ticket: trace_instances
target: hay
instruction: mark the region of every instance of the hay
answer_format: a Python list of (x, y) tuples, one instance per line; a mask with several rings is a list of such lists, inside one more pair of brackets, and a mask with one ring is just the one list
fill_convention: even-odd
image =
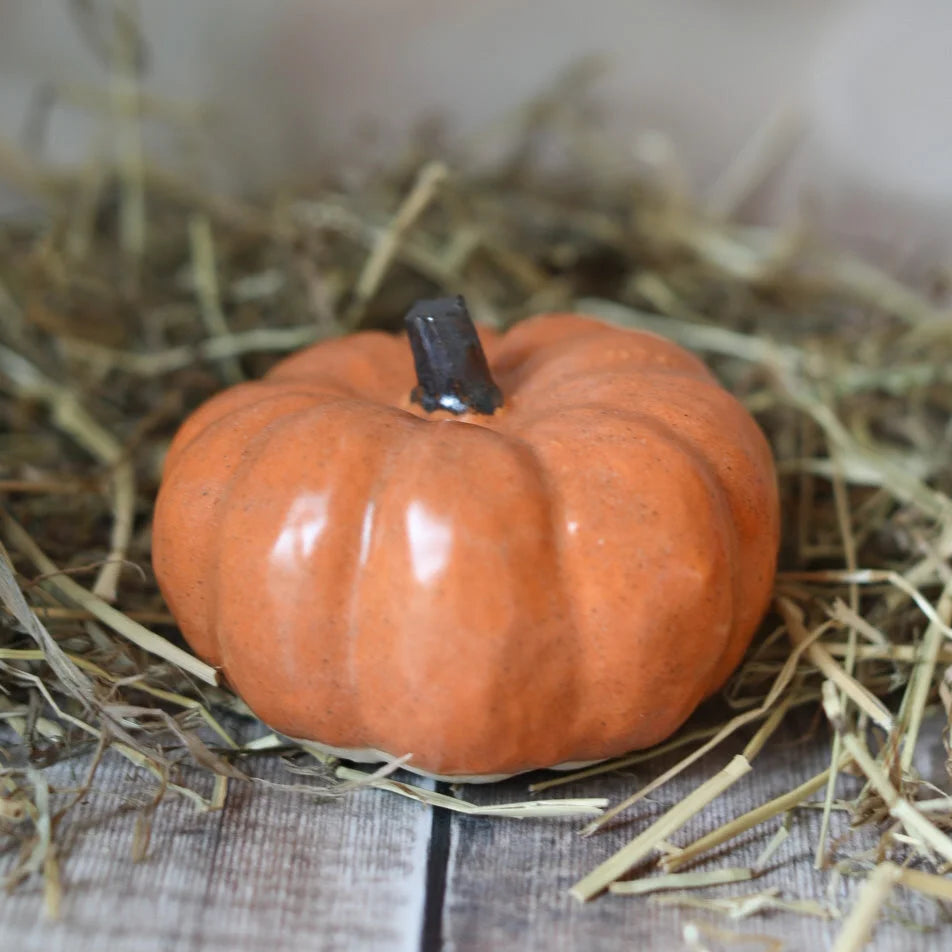
[[(772, 443), (779, 464), (785, 524), (777, 609), (722, 696), (733, 717), (680, 735), (661, 747), (536, 785), (538, 790), (642, 762), (680, 745), (690, 749), (680, 764), (594, 821), (590, 832), (737, 732), (754, 731), (744, 752), (575, 887), (576, 896), (590, 899), (643, 859), (671, 873), (825, 789), (824, 813), (847, 808), (854, 824), (880, 825), (880, 864), (838, 947), (855, 949), (894, 883), (947, 898), (952, 801), (915, 775), (914, 756), (925, 711), (951, 708), (952, 472), (949, 452), (952, 349), (943, 275), (907, 284), (796, 229), (770, 231), (715, 218), (657, 174), (606, 186), (592, 168), (587, 189), (574, 188), (526, 162), (528, 144), (560, 142), (568, 154), (592, 156), (592, 140), (559, 109), (527, 111), (516, 125), (514, 161), (492, 177), (415, 156), (355, 188), (328, 181), (254, 201), (222, 195), (148, 166), (138, 128), (145, 105), (118, 53), (108, 112), (117, 151), (75, 172), (39, 171), (9, 144), (0, 144), (0, 176), (32, 194), (44, 214), (0, 227), (0, 489), (6, 550), (0, 551), (0, 716), (16, 740), (0, 751), (0, 827), (21, 851), (10, 881), (44, 874), (49, 908), (55, 912), (59, 890), (56, 826), (77, 796), (57, 808), (40, 764), (92, 752), (86, 789), (108, 748), (151, 775), (154, 796), (188, 796), (201, 810), (220, 807), (244, 753), (224, 725), (249, 713), (208, 668), (184, 651), (149, 571), (149, 524), (163, 453), (186, 412), (230, 381), (258, 376), (285, 351), (360, 327), (391, 327), (414, 298), (463, 292), (478, 319), (503, 327), (542, 309), (582, 310), (666, 334), (707, 357), (720, 378), (754, 412)], [(756, 764), (757, 754), (791, 709), (825, 711), (837, 738), (830, 769), (677, 851), (665, 838)], [(721, 904), (732, 917), (769, 906), (826, 915), (826, 907), (764, 893)], [(832, 786), (843, 770), (860, 771), (869, 781), (855, 801), (835, 803)], [(438, 804), (439, 796), (371, 774), (370, 784)], [(210, 796), (183, 781), (185, 762), (216, 777)], [(270, 735), (248, 750), (308, 750)], [(198, 110), (167, 108), (162, 121), (197, 123)], [(816, 857), (826, 864), (834, 847), (823, 834)], [(736, 176), (730, 179), (730, 207), (738, 203)], [(148, 848), (147, 816), (136, 850)], [(339, 776), (365, 786), (345, 767)]]

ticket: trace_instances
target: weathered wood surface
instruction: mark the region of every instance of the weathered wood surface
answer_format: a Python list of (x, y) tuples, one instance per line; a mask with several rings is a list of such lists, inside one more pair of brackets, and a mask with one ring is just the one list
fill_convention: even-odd
[[(696, 769), (631, 810), (629, 822), (589, 838), (570, 835), (571, 825), (530, 823), (518, 828), (494, 825), (480, 818), (462, 817), (452, 825), (444, 909), (444, 935), (447, 952), (483, 952), (490, 949), (551, 950), (685, 950), (684, 925), (693, 922), (739, 933), (769, 936), (783, 941), (788, 952), (828, 949), (842, 924), (776, 910), (736, 921), (712, 912), (659, 905), (643, 896), (605, 895), (583, 906), (567, 894), (575, 881), (626, 843), (645, 826), (727, 762), (739, 747), (723, 749), (700, 763)], [(808, 724), (800, 719), (767, 748), (755, 762), (755, 770), (671, 840), (680, 846), (825, 769), (830, 753), (823, 735), (804, 737)], [(692, 891), (698, 898), (744, 895), (776, 885), (782, 898), (832, 899), (845, 913), (851, 908), (858, 881), (844, 881), (829, 895), (830, 872), (815, 872), (812, 861), (820, 824), (819, 810), (798, 810), (790, 835), (756, 881)], [(952, 909), (941, 910), (938, 904), (897, 893), (893, 912), (920, 928), (936, 929), (926, 933), (883, 922), (868, 949), (876, 952), (948, 952), (952, 947)], [(751, 867), (778, 827), (779, 819), (763, 825), (716, 851), (710, 861), (691, 868)], [(628, 778), (607, 778), (561, 789), (563, 795), (606, 795), (617, 801), (676, 761), (676, 756), (650, 763)], [(518, 783), (511, 781), (490, 791), (468, 786), (464, 795), (475, 802), (520, 795)], [(944, 755), (936, 735), (935, 755), (925, 768), (938, 774)], [(846, 833), (845, 815), (834, 815), (833, 835)], [(713, 950), (735, 946), (707, 939), (705, 945)], [(769, 947), (752, 942), (736, 946), (758, 951)], [(860, 834), (856, 842), (873, 844), (875, 838)], [(859, 789), (855, 784), (839, 788), (841, 792)]]
[[(431, 815), (410, 801), (369, 793), (332, 801), (233, 782), (223, 811), (202, 814), (184, 799), (169, 796), (156, 811), (148, 857), (137, 864), (130, 858), (136, 814), (142, 802), (142, 777), (117, 758), (101, 769), (94, 793), (79, 807), (64, 831), (62, 919), (53, 923), (43, 920), (41, 892), (37, 883), (28, 883), (0, 899), (0, 952), (216, 952), (278, 952), (282, 950), (418, 950)], [(277, 760), (259, 758), (257, 774), (266, 780), (296, 781)], [(135, 791), (135, 805), (123, 802)]]
[[(575, 820), (507, 820), (441, 815), (434, 826), (429, 809), (380, 791), (364, 791), (330, 803), (257, 785), (233, 783), (223, 812), (198, 815), (190, 803), (171, 797), (157, 809), (148, 859), (133, 864), (130, 853), (137, 806), (141, 801), (141, 777), (118, 758), (102, 770), (95, 789), (62, 831), (64, 898), (61, 921), (44, 921), (39, 883), (28, 882), (0, 902), (0, 952), (161, 952), (319, 950), (448, 950), (464, 952), (507, 950), (686, 950), (682, 934), (687, 921), (782, 939), (790, 952), (828, 948), (840, 924), (776, 911), (737, 921), (705, 911), (660, 906), (642, 897), (605, 896), (583, 907), (566, 894), (570, 885), (726, 760), (731, 752), (721, 752), (632, 811), (630, 822), (586, 840), (577, 836)], [(673, 840), (682, 843), (824, 768), (828, 752), (822, 736), (809, 736), (802, 720), (773, 743), (757, 760), (754, 772)], [(784, 897), (826, 899), (831, 874), (814, 872), (811, 859), (820, 817), (816, 811), (800, 810), (788, 838), (761, 881), (705, 890), (704, 895), (731, 895), (777, 885)], [(952, 948), (952, 911), (897, 891), (892, 915), (931, 929), (926, 933), (884, 920), (870, 950), (932, 952)], [(743, 837), (736, 850), (722, 850), (709, 866), (751, 864), (777, 826), (773, 822)], [(557, 794), (620, 797), (636, 787), (635, 777), (604, 778), (562, 790)], [(525, 798), (525, 778), (487, 787), (467, 786), (462, 795), (479, 803)], [(257, 774), (267, 780), (296, 781), (276, 760), (260, 758)], [(845, 880), (830, 895), (839, 908), (849, 910), (856, 885)], [(922, 769), (939, 772), (943, 755), (937, 739), (933, 761)], [(648, 779), (664, 765), (657, 762), (638, 772), (637, 781)], [(79, 779), (81, 764), (66, 767)], [(711, 950), (729, 947), (708, 939)], [(846, 829), (839, 816), (835, 832)]]

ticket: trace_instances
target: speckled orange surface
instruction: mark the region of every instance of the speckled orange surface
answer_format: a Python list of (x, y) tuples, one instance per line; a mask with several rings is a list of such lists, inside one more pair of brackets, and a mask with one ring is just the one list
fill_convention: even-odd
[(522, 323), (503, 336), (480, 330), (492, 372), (507, 402), (494, 416), (429, 415), (407, 399), (415, 381), (407, 339), (371, 331), (317, 345), (280, 362), (263, 381), (241, 384), (213, 398), (186, 421), (169, 451), (154, 520), (154, 565), (163, 593), (193, 650), (216, 666), (261, 719), (285, 734), (336, 746), (411, 755), (414, 767), (442, 775), (511, 773), (562, 762), (599, 759), (656, 743), (675, 730), (737, 665), (768, 603), (778, 543), (778, 505), (772, 457), (758, 426), (697, 359), (666, 340), (573, 315), (544, 315)]

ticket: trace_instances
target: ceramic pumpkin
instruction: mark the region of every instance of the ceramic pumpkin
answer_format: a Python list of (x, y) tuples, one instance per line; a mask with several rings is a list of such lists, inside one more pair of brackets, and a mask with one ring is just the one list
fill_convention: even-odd
[(459, 297), (419, 303), (407, 317), (408, 337), (369, 331), (315, 345), (277, 364), (264, 379), (229, 388), (197, 410), (182, 426), (168, 454), (154, 519), (154, 564), (160, 586), (187, 640), (273, 729), (364, 761), (411, 754), (410, 768), (444, 777), (490, 777), (605, 758), (661, 741), (725, 680), (743, 654), (769, 600), (778, 544), (778, 505), (772, 457), (757, 424), (696, 358), (663, 338), (571, 314), (539, 315), (502, 334), (474, 328)]

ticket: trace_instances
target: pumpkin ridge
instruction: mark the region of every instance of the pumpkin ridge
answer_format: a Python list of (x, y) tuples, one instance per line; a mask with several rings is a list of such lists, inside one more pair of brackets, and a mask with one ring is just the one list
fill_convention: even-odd
[[(570, 404), (552, 409), (550, 416), (557, 417), (562, 413), (578, 410), (587, 410), (603, 412), (612, 416), (632, 421), (656, 433), (667, 443), (676, 445), (682, 453), (693, 461), (698, 469), (703, 472), (717, 498), (722, 532), (728, 544), (729, 555), (728, 564), (731, 568), (731, 604), (729, 612), (730, 626), (717, 659), (712, 666), (710, 684), (704, 695), (709, 696), (721, 686), (717, 681), (716, 672), (735, 640), (734, 632), (737, 625), (737, 607), (740, 597), (740, 576), (737, 555), (740, 549), (740, 542), (727, 491), (721, 476), (710, 457), (693, 441), (669, 422), (649, 412), (628, 406), (593, 402), (585, 404)], [(715, 382), (711, 389), (721, 389)]]
[[(552, 413), (564, 408), (584, 405), (572, 403), (572, 393), (564, 395), (560, 392), (563, 388), (582, 389), (596, 381), (600, 382), (606, 380), (627, 381), (631, 379), (633, 372), (637, 372), (640, 378), (645, 378), (645, 386), (655, 379), (668, 380), (682, 380), (693, 384), (709, 385), (712, 390), (724, 390), (717, 383), (702, 376), (675, 370), (662, 369), (643, 372), (629, 369), (613, 371), (581, 371), (558, 378), (536, 392), (525, 393), (525, 389), (531, 381), (526, 381), (513, 393), (522, 400), (514, 403), (512, 416), (516, 416), (516, 411), (522, 415), (535, 414), (534, 408), (538, 400), (544, 402)], [(610, 409), (621, 404), (606, 401), (597, 405)], [(505, 417), (499, 421), (501, 429), (505, 424)], [(585, 406), (595, 406), (596, 402), (588, 401)], [(564, 398), (565, 404), (559, 404)]]
[[(692, 385), (691, 403), (677, 404), (683, 394), (664, 376), (654, 378), (659, 388), (654, 394), (640, 387), (640, 395), (650, 397), (644, 410), (655, 420), (686, 438), (702, 452), (725, 494), (731, 530), (735, 539), (733, 574), (737, 599), (735, 607), (735, 627), (739, 630), (752, 626), (756, 630), (756, 619), (763, 616), (770, 599), (770, 586), (765, 584), (757, 602), (753, 601), (750, 586), (750, 570), (757, 566), (768, 576), (772, 577), (776, 563), (779, 528), (779, 504), (770, 448), (762, 432), (738, 399), (711, 378)], [(712, 690), (716, 690), (728, 677), (744, 652), (735, 650), (740, 641), (735, 636), (730, 639)], [(755, 559), (751, 551), (753, 543), (749, 535), (741, 533), (750, 509), (756, 512), (757, 536), (774, 540), (774, 545)], [(659, 414), (658, 403), (669, 408), (673, 400), (679, 411), (670, 419)], [(697, 432), (681, 429), (677, 422), (681, 414), (700, 428)], [(719, 436), (726, 424), (734, 432), (734, 439), (726, 443)], [(706, 405), (713, 409), (710, 417), (699, 414), (698, 408)], [(699, 389), (700, 400), (694, 399), (694, 392)]]
[[(511, 443), (523, 449), (544, 491), (547, 533), (550, 545), (554, 575), (549, 587), (560, 594), (561, 608), (570, 622), (572, 638), (569, 642), (572, 657), (565, 660), (562, 667), (566, 677), (565, 688), (570, 697), (581, 697), (579, 673), (582, 659), (578, 647), (581, 637), (581, 631), (571, 599), (565, 597), (567, 573), (565, 567), (564, 534), (563, 528), (566, 524), (564, 503), (557, 479), (550, 470), (547, 460), (540, 454), (536, 445), (520, 436), (515, 429), (501, 434)], [(558, 754), (552, 757), (553, 762), (576, 760), (575, 748), (564, 742)], [(573, 730), (565, 729), (565, 734), (570, 736), (579, 733), (576, 725)], [(563, 716), (568, 713), (563, 705)]]
[[(166, 466), (156, 506), (155, 530), (153, 537), (153, 561), (160, 587), (170, 607), (175, 606), (177, 616), (181, 606), (176, 606), (178, 592), (188, 589), (188, 579), (181, 585), (166, 580), (166, 566), (176, 565), (168, 569), (174, 580), (178, 574), (178, 565), (189, 562), (175, 555), (174, 546), (187, 548), (200, 564), (192, 574), (192, 584), (201, 584), (204, 589), (205, 609), (201, 620), (202, 634), (189, 633), (207, 646), (207, 660), (220, 666), (221, 647), (211, 619), (215, 610), (216, 574), (214, 568), (218, 549), (213, 544), (213, 551), (202, 551), (193, 534), (187, 540), (172, 542), (161, 529), (166, 523), (164, 512), (168, 506), (174, 511), (182, 493), (195, 493), (195, 487), (188, 488), (181, 485), (182, 468), (187, 464), (193, 467), (202, 460), (204, 446), (190, 439)], [(273, 393), (260, 402), (244, 403), (211, 420), (200, 432), (206, 441), (217, 435), (226, 438), (236, 425), (236, 418), (260, 415), (264, 406), (271, 405), (272, 410), (281, 409), (273, 405), (287, 402), (287, 394)], [(216, 525), (209, 534), (215, 538), (236, 472), (250, 456), (249, 447), (261, 434), (268, 421), (264, 421), (240, 450), (233, 468), (215, 496), (211, 518)], [(227, 457), (218, 457), (214, 470), (227, 469)], [(297, 408), (303, 412), (312, 405), (309, 394), (295, 394), (308, 400), (307, 405)], [(206, 496), (211, 491), (204, 489), (201, 495)], [(284, 413), (294, 413), (285, 407)], [(190, 474), (193, 482), (196, 474)]]
[[(565, 529), (567, 522), (565, 501), (559, 485), (559, 481), (552, 472), (547, 461), (533, 442), (520, 438), (519, 443), (527, 447), (546, 492), (548, 524), (553, 547), (553, 560), (556, 577), (553, 581), (556, 590), (563, 593), (567, 591), (568, 573), (566, 567), (565, 540)], [(563, 598), (564, 610), (570, 620), (573, 638), (570, 643), (573, 657), (564, 667), (572, 688), (572, 696), (581, 697), (583, 686), (580, 676), (583, 660), (582, 653), (578, 647), (581, 642), (582, 631), (572, 598)], [(564, 746), (558, 758), (565, 761), (579, 759), (575, 752), (580, 748)], [(579, 729), (576, 723), (572, 734), (579, 735)], [(584, 738), (575, 742), (584, 744)], [(588, 758), (583, 752), (580, 757)]]
[(371, 402), (393, 404), (405, 381), (412, 380), (412, 363), (406, 342), (401, 336), (376, 330), (358, 332), (349, 336), (327, 339), (286, 358), (271, 368), (264, 380), (290, 383), (301, 379), (310, 380), (328, 377), (346, 381), (348, 389), (366, 396), (372, 394)]
[[(226, 508), (232, 493), (239, 481), (245, 477), (248, 469), (255, 465), (257, 455), (262, 451), (264, 445), (274, 439), (279, 439), (281, 430), (288, 429), (298, 421), (300, 417), (314, 412), (318, 410), (325, 411), (337, 404), (342, 405), (353, 402), (347, 396), (334, 394), (332, 400), (312, 402), (313, 392), (292, 390), (287, 394), (281, 393), (281, 397), (293, 394), (308, 398), (309, 403), (287, 412), (284, 416), (265, 422), (246, 442), (242, 451), (242, 459), (232, 471), (227, 481), (221, 489), (221, 507)], [(230, 423), (234, 425), (233, 415), (241, 412), (246, 408), (241, 408), (219, 419), (215, 425)], [(227, 543), (227, 539), (222, 538), (214, 554), (213, 565), (221, 565), (223, 561), (221, 557), (220, 546)], [(219, 632), (212, 626), (210, 630), (215, 631), (214, 640), (221, 650)], [(216, 591), (218, 587), (218, 573), (213, 570), (209, 575), (216, 580)], [(278, 395), (274, 395), (273, 399), (278, 399)]]
[[(705, 503), (709, 528), (720, 542), (723, 558), (707, 567), (707, 581), (698, 584), (694, 594), (699, 598), (705, 590), (710, 590), (720, 565), (729, 565), (735, 541), (730, 529), (729, 510), (724, 489), (710, 462), (687, 440), (648, 414), (643, 414), (630, 407), (576, 406), (551, 412), (545, 419), (549, 429), (562, 416), (568, 416), (575, 412), (603, 414), (607, 420), (632, 423), (644, 431), (658, 435), (660, 444), (674, 450), (682, 468), (690, 470), (706, 489), (710, 502), (716, 504), (716, 513)], [(710, 683), (724, 649), (735, 633), (735, 599), (732, 580), (730, 595), (718, 608), (718, 615), (724, 630), (716, 655), (708, 656), (706, 647), (704, 657), (706, 673), (702, 680), (699, 671), (691, 676), (702, 682), (678, 703), (682, 713), (676, 724), (672, 722), (665, 734), (683, 722), (701, 699), (710, 692)], [(598, 684), (612, 681), (615, 673), (612, 662), (596, 652), (589, 652), (583, 657), (588, 684)], [(620, 734), (605, 737), (608, 743), (614, 742), (615, 747), (599, 751), (574, 751), (566, 756), (589, 759), (595, 756), (612, 756), (624, 752), (625, 744), (619, 745)], [(572, 442), (578, 456), (586, 459), (584, 438), (576, 436)], [(580, 641), (584, 640), (586, 631), (591, 626), (579, 624)], [(568, 578), (570, 582), (577, 582), (578, 567)], [(638, 498), (637, 486), (633, 486), (632, 503)], [(622, 731), (621, 722), (616, 722), (613, 731)], [(704, 626), (705, 619), (699, 618), (695, 627)], [(637, 731), (640, 725), (629, 723), (629, 729)], [(637, 693), (641, 690), (635, 682), (631, 689)], [(591, 556), (584, 556), (588, 566), (592, 565)], [(636, 746), (646, 746), (640, 737)], [(593, 659), (597, 659), (597, 667), (593, 666)]]
[[(574, 344), (584, 340), (593, 340), (606, 336), (606, 331), (611, 329), (600, 328), (583, 330), (578, 335), (569, 335), (536, 348), (527, 348), (525, 353), (509, 353), (505, 346), (511, 343), (511, 334), (531, 322), (523, 321), (511, 331), (503, 336), (499, 350), (490, 364), (490, 369), (497, 378), (506, 396), (513, 397), (521, 391), (526, 382), (531, 381), (540, 368), (546, 367), (553, 358), (553, 354), (557, 355), (563, 351), (568, 341)], [(517, 339), (515, 345), (522, 345), (521, 341)]]
[[(384, 532), (400, 532), (399, 548), (394, 537), (385, 559), (371, 566), (373, 576), (411, 577), (412, 547), (405, 520), (406, 487), (418, 483), (419, 475), (446, 467), (469, 474), (462, 488), (445, 498), (446, 505), (430, 509), (441, 493), (420, 495), (419, 502), (437, 521), (453, 528), (454, 540), (447, 583), (438, 582), (432, 596), (416, 589), (419, 611), (409, 628), (405, 621), (377, 647), (389, 675), (385, 700), (380, 697), (381, 687), (366, 669), (363, 688), (366, 708), (373, 711), (377, 727), (367, 740), (370, 746), (398, 755), (412, 751), (415, 762), (444, 773), (462, 773), (492, 737), (493, 751), (484, 753), (478, 772), (491, 772), (493, 764), (506, 763), (505, 773), (538, 765), (523, 760), (519, 753), (530, 738), (543, 736), (541, 722), (551, 704), (575, 691), (564, 674), (574, 635), (565, 636), (565, 592), (552, 585), (552, 573), (539, 574), (551, 558), (554, 528), (540, 490), (538, 463), (522, 442), (489, 428), (452, 426), (461, 437), (446, 438), (451, 427), (419, 427), (420, 445), (404, 442), (394, 463), (400, 478), (387, 486), (387, 497), (376, 507)], [(501, 498), (483, 478), (478, 462), (489, 455), (519, 473), (519, 497)], [(483, 533), (486, 524), (513, 526), (512, 550), (491, 545)], [(473, 600), (464, 616), (446, 612), (457, 592), (464, 593), (473, 585)], [(530, 502), (523, 527), (500, 522), (502, 511), (522, 511), (521, 499)], [(548, 700), (528, 711), (520, 699), (528, 683)], [(449, 677), (453, 665), (467, 662), (445, 656), (455, 637), (468, 663), (455, 678)], [(565, 740), (550, 731), (545, 746), (557, 754)], [(491, 583), (496, 591), (486, 597), (497, 608), (489, 609), (480, 593)], [(537, 536), (525, 529), (540, 519), (547, 525)], [(533, 608), (527, 606), (527, 585), (536, 592)], [(496, 617), (505, 627), (483, 627)], [(396, 617), (415, 609), (406, 602)], [(440, 713), (439, 721), (425, 714), (426, 709)], [(528, 551), (534, 552), (533, 559), (519, 558)], [(485, 564), (480, 554), (491, 556)]]
[(736, 558), (740, 543), (725, 486), (710, 457), (682, 432), (678, 430), (667, 421), (650, 414), (637, 414), (642, 417), (642, 422), (663, 437), (666, 442), (675, 444), (683, 454), (693, 460), (698, 471), (703, 474), (717, 501), (719, 531), (727, 545), (727, 563), (731, 573), (730, 603), (726, 613), (729, 619), (727, 631), (716, 660), (712, 664), (708, 679), (708, 685), (702, 696), (707, 697), (722, 685), (713, 683), (722, 659), (733, 643), (737, 621), (737, 606), (739, 598), (739, 575)]
[[(331, 593), (338, 606), (329, 617), (332, 623), (319, 628), (315, 634), (298, 632), (296, 637), (276, 629), (251, 634), (253, 658), (231, 652), (226, 656), (225, 671), (230, 681), (239, 685), (273, 728), (294, 735), (307, 732), (300, 727), (300, 699), (307, 696), (309, 705), (331, 704), (347, 724), (348, 734), (359, 737), (362, 725), (354, 676), (349, 684), (339, 663), (351, 646), (346, 640), (351, 623), (345, 607), (350, 598), (349, 586), (358, 570), (359, 526), (352, 527), (353, 518), (348, 513), (348, 499), (359, 500), (363, 493), (347, 496), (351, 485), (342, 475), (330, 483), (316, 483), (309, 492), (302, 489), (289, 501), (274, 497), (285, 519), (275, 527), (299, 528), (289, 514), (298, 502), (306, 503), (315, 489), (325, 500), (326, 525), (334, 538), (312, 537), (312, 549), (296, 554), (290, 579), (272, 558), (281, 538), (272, 531), (263, 557), (251, 552), (250, 563), (263, 580), (277, 570), (277, 580), (286, 579), (287, 608), (298, 627), (303, 619), (310, 619), (306, 593), (310, 588)], [(268, 449), (261, 445), (230, 488), (233, 507), (261, 495), (262, 476), (280, 484), (281, 474), (272, 463), (280, 459), (289, 439), (331, 431), (334, 440), (316, 451), (333, 474), (333, 460), (346, 451), (347, 458), (366, 449), (354, 425), (361, 412), (349, 399), (335, 403), (310, 406), (286, 421), (286, 426), (268, 434)], [(269, 684), (261, 684), (258, 671), (271, 666), (269, 642), (272, 638), (278, 646), (305, 654), (306, 667), (299, 670), (284, 657), (274, 659)], [(381, 430), (390, 430), (397, 419), (397, 430), (411, 426), (395, 409), (382, 407), (373, 415)], [(241, 599), (244, 589), (241, 579), (232, 573), (224, 587), (233, 602)], [(239, 523), (231, 522), (230, 549), (240, 543), (235, 526), (254, 527), (254, 516), (239, 516)], [(323, 650), (334, 655), (332, 681), (324, 681), (329, 671), (320, 663)], [(239, 616), (236, 626), (245, 630), (242, 636), (248, 642), (247, 622)], [(268, 605), (280, 604), (272, 588), (266, 594)], [(222, 631), (228, 641), (239, 641), (237, 634)], [(250, 559), (241, 555), (237, 564), (247, 567)], [(373, 454), (382, 441), (378, 439), (369, 446)], [(302, 467), (309, 458), (299, 457)], [(272, 611), (280, 619), (280, 610)]]
[[(652, 350), (663, 344), (666, 360), (675, 360), (686, 375), (706, 379), (714, 379), (710, 369), (696, 356), (658, 335), (647, 332), (630, 330), (599, 322), (594, 327), (589, 319), (588, 326), (573, 327), (576, 332), (559, 335), (556, 339), (529, 347), (522, 354), (519, 349), (527, 346), (521, 337), (529, 336), (529, 342), (534, 343), (532, 336), (521, 333), (520, 328), (532, 326), (534, 318), (519, 324), (502, 339), (502, 344), (491, 365), (492, 370), (500, 376), (500, 383), (505, 383), (504, 389), (511, 394), (519, 392), (539, 374), (544, 374), (561, 360), (583, 360), (587, 355), (585, 348), (609, 341), (616, 341), (616, 349), (631, 349), (634, 343), (636, 353), (630, 354), (625, 369), (627, 373), (648, 374), (667, 366), (649, 358)], [(584, 368), (583, 372), (596, 375), (608, 372), (614, 367), (597, 366)], [(507, 353), (506, 343), (513, 349)], [(586, 320), (570, 314), (576, 320)]]
[(621, 397), (612, 392), (617, 384), (631, 384), (633, 375), (637, 374), (637, 395), (654, 385), (664, 387), (682, 381), (690, 383), (692, 390), (700, 390), (701, 394), (692, 394), (692, 402), (695, 408), (703, 397), (708, 395), (712, 398), (722, 400), (726, 397), (740, 410), (744, 406), (710, 374), (690, 373), (675, 369), (653, 367), (649, 370), (626, 368), (621, 369), (613, 368), (596, 371), (584, 371), (564, 376), (552, 381), (546, 393), (548, 403), (563, 396), (559, 390), (581, 388), (585, 384), (605, 382), (603, 389), (610, 392), (613, 399), (607, 406), (621, 405), (632, 398), (626, 394)]
[[(365, 559), (354, 566), (355, 571), (351, 582), (347, 629), (345, 633), (347, 663), (346, 668), (354, 696), (360, 697), (360, 671), (356, 661), (354, 648), (359, 631), (359, 609), (366, 579), (363, 571), (363, 565), (374, 544), (374, 535), (380, 518), (379, 499), (383, 488), (390, 480), (405, 443), (413, 439), (413, 435), (420, 432), (420, 428), (413, 424), (406, 432), (404, 441), (397, 441), (389, 446), (385, 457), (374, 468), (374, 475), (368, 487), (368, 502), (365, 506), (360, 528), (361, 536), (360, 554)], [(360, 728), (369, 746), (371, 731), (365, 718), (358, 716)], [(415, 421), (421, 423), (426, 422), (412, 414), (406, 413)], [(365, 528), (368, 510), (370, 514), (369, 530)], [(402, 756), (408, 752), (395, 753), (391, 756)], [(363, 537), (366, 531), (366, 543)], [(361, 710), (358, 703), (356, 709)]]
[[(232, 472), (221, 493), (221, 508), (227, 512), (227, 505), (236, 487), (250, 469), (256, 464), (257, 452), (278, 433), (292, 424), (303, 414), (313, 410), (313, 404), (292, 412), (274, 422), (274, 426), (264, 425), (244, 446), (242, 459)], [(226, 536), (222, 534), (214, 551), (213, 566), (210, 576), (214, 581), (214, 589), (213, 593), (216, 603), (221, 589), (220, 567), (226, 562), (222, 557), (222, 547), (230, 542)], [(221, 658), (226, 658), (222, 643), (222, 631), (213, 618), (208, 625)]]
[[(297, 388), (281, 382), (274, 383), (265, 378), (257, 381), (248, 381), (237, 385), (229, 390), (222, 391), (207, 400), (195, 410), (187, 422), (191, 422), (201, 415), (210, 413), (225, 394), (233, 394), (239, 390), (249, 395), (249, 401), (227, 409), (203, 423), (200, 429), (186, 432), (182, 428), (176, 436), (169, 448), (163, 467), (163, 480), (168, 476), (178, 459), (203, 438), (211, 428), (249, 408), (254, 409), (264, 404), (294, 396), (303, 396), (311, 400), (325, 395), (335, 397), (339, 396), (347, 398), (347, 394), (337, 394), (333, 388), (319, 389)], [(264, 389), (272, 390), (271, 394), (261, 394)]]

